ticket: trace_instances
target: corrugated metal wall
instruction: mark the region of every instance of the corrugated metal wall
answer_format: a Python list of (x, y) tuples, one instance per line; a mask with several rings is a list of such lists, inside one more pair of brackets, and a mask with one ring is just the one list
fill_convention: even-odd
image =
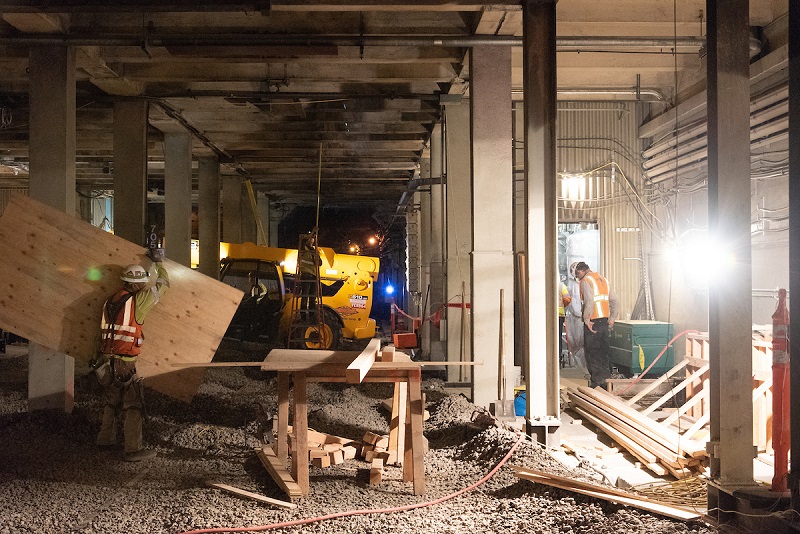
[[(558, 189), (559, 199), (558, 222), (596, 221), (599, 225), (601, 240), (601, 266), (589, 266), (607, 277), (614, 288), (621, 302), (620, 319), (626, 318), (633, 308), (639, 294), (642, 262), (636, 259), (641, 257), (640, 240), (647, 228), (642, 227), (634, 203), (638, 203), (642, 188), (636, 104), (632, 102), (559, 102), (557, 130), (557, 169), (560, 173)], [(582, 201), (566, 197), (568, 192), (562, 185), (567, 175), (574, 177), (571, 193), (575, 194), (575, 185), (584, 182)]]

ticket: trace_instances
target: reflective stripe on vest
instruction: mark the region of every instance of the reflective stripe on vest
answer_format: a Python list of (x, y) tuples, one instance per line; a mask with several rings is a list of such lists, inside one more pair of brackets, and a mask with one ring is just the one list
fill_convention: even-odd
[[(101, 322), (102, 353), (109, 354), (135, 356), (139, 354), (143, 339), (142, 326), (135, 321), (135, 295), (127, 299), (115, 318), (107, 318), (108, 308), (108, 302), (104, 305)], [(117, 302), (126, 295), (126, 291), (120, 291), (111, 299), (111, 303)]]
[(606, 318), (610, 317), (609, 300), (609, 286), (607, 280), (597, 273), (593, 272), (588, 272), (584, 278), (592, 287), (594, 295), (591, 319)]

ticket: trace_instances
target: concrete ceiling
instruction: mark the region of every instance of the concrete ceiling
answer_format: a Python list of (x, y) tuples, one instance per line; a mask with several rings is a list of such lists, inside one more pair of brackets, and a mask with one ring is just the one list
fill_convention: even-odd
[[(287, 205), (315, 204), (320, 153), (322, 148), (322, 201), (325, 206), (364, 207), (383, 214), (392, 214), (414, 174), (440, 111), (441, 94), (469, 94), (468, 49), (473, 44), (513, 46), (513, 87), (522, 87), (521, 1), (419, 0), (401, 3), (384, 0), (264, 0), (260, 1), (208, 0), (0, 0), (0, 105), (3, 113), (0, 128), (0, 185), (25, 185), (27, 177), (28, 47), (40, 43), (67, 43), (78, 49), (77, 183), (107, 189), (112, 181), (112, 106), (117, 98), (146, 98), (150, 100), (149, 178), (157, 181), (164, 175), (160, 132), (187, 129), (194, 134), (194, 155), (219, 154), (224, 174), (250, 178), (256, 189)], [(679, 97), (697, 91), (706, 73), (701, 51), (706, 33), (704, 0), (559, 0), (557, 7), (558, 84), (561, 99), (631, 99), (638, 89), (643, 100), (659, 102), (653, 109), (666, 110), (677, 90)], [(786, 0), (751, 0), (751, 27), (767, 28), (787, 11)]]

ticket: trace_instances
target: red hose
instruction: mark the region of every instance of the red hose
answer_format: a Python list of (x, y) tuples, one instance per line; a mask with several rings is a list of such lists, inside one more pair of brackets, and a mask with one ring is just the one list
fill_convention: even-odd
[(647, 368), (626, 387), (618, 393), (615, 392), (614, 395), (618, 396), (623, 394), (642, 378), (645, 376), (648, 371), (652, 368), (671, 345), (680, 337), (688, 333), (695, 333), (700, 334), (701, 332), (693, 329), (689, 329), (683, 331), (676, 335), (669, 341), (658, 355)]
[(202, 529), (183, 532), (182, 534), (194, 534), (228, 532), (247, 532), (262, 531), (280, 528), (298, 526), (330, 519), (359, 515), (402, 512), (442, 503), (474, 489), (488, 481), (509, 459), (525, 438), (525, 434), (520, 434), (520, 438), (498, 464), (485, 476), (471, 485), (449, 495), (431, 501), (391, 508), (355, 510), (335, 513), (317, 517), (249, 527), (226, 527)]

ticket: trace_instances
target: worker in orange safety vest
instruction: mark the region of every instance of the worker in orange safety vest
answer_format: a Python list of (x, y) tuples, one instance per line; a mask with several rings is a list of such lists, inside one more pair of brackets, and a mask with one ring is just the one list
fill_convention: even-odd
[(577, 278), (580, 282), (580, 289), (582, 305), (582, 314), (584, 325), (584, 342), (586, 363), (590, 376), (590, 386), (607, 388), (607, 381), (611, 376), (610, 359), (609, 330), (613, 325), (617, 315), (618, 301), (607, 280), (598, 273), (592, 271), (585, 262), (579, 262), (575, 269)]
[(105, 402), (101, 426), (96, 442), (98, 446), (106, 448), (117, 444), (117, 412), (121, 409), (124, 421), (124, 457), (126, 461), (140, 461), (154, 457), (157, 452), (143, 447), (142, 430), (142, 412), (144, 408), (141, 381), (136, 372), (136, 358), (140, 353), (144, 337), (142, 328), (145, 318), (169, 287), (168, 273), (163, 266), (163, 250), (150, 248), (149, 254), (156, 266), (157, 280), (149, 290), (144, 290), (149, 281), (149, 274), (141, 265), (131, 265), (125, 268), (120, 278), (125, 286), (105, 302), (101, 320), (100, 352), (93, 364), (97, 377), (104, 388)]

